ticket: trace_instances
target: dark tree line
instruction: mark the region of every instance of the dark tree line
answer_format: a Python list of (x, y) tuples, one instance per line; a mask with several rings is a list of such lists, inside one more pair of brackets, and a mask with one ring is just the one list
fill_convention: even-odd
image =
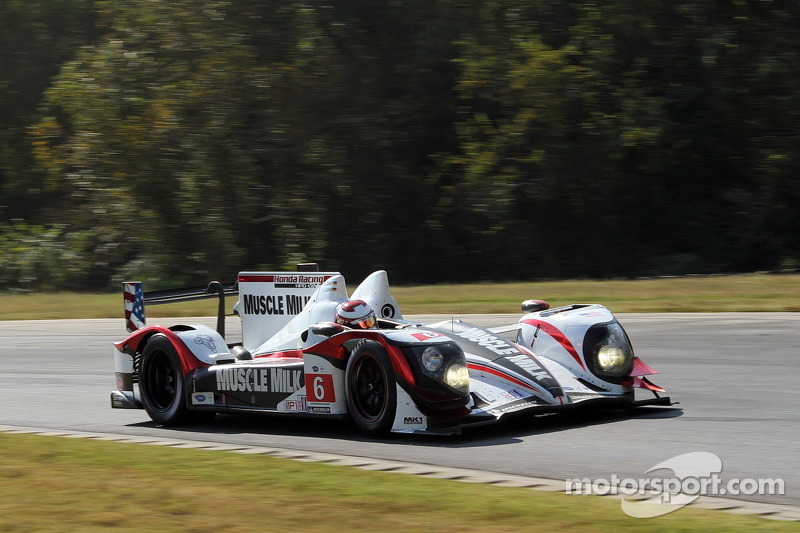
[(254, 0), (4, 0), (0, 14), (0, 287), (99, 289), (131, 276), (170, 285), (231, 278), (239, 269), (282, 269), (310, 259), (355, 279), (376, 268), (388, 269), (394, 282), (630, 276), (742, 271), (800, 267), (800, 68), (800, 8), (795, 2), (776, 0), (654, 1), (501, 0), (294, 1)]

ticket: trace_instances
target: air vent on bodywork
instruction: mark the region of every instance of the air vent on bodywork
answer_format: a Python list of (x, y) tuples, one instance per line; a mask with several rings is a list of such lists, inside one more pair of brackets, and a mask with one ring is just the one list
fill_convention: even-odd
[(136, 353), (133, 357), (133, 364), (132, 383), (139, 383), (139, 370), (141, 362), (142, 357), (140, 353)]

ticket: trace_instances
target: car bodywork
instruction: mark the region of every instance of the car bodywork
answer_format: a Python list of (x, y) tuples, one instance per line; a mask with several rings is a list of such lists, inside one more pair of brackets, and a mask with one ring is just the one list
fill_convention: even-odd
[[(365, 279), (349, 297), (365, 300), (378, 314), (378, 329), (347, 329), (334, 322), (336, 304), (348, 299), (344, 277), (335, 272), (241, 272), (235, 285), (212, 284), (206, 289), (144, 294), (140, 282), (125, 283), (126, 316), (131, 334), (113, 347), (118, 388), (111, 393), (112, 408), (145, 408), (152, 419), (160, 424), (177, 424), (209, 417), (218, 412), (270, 412), (312, 417), (338, 416), (351, 419), (367, 433), (458, 433), (464, 426), (495, 422), (507, 414), (519, 412), (544, 413), (580, 407), (617, 409), (646, 405), (673, 405), (662, 389), (646, 379), (655, 372), (635, 356), (628, 336), (613, 314), (603, 306), (578, 304), (550, 310), (545, 302), (530, 300), (523, 303), (524, 314), (517, 323), (497, 328), (485, 328), (455, 319), (423, 324), (405, 319), (390, 290), (386, 271), (377, 271)], [(144, 322), (144, 304), (206, 296), (209, 292), (221, 298), (217, 331), (205, 325), (147, 326)], [(242, 343), (228, 344), (224, 337), (224, 296), (239, 294), (234, 310), (242, 323)], [(650, 398), (635, 400), (635, 388), (652, 392)]]

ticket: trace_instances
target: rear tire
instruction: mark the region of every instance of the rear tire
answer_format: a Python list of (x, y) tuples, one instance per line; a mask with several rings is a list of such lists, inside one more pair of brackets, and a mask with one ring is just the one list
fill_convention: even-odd
[(388, 433), (391, 429), (395, 419), (397, 398), (395, 375), (389, 356), (379, 344), (373, 341), (362, 340), (354, 347), (346, 368), (346, 398), (348, 409), (353, 420), (359, 429), (374, 436)]
[(177, 425), (188, 421), (189, 415), (186, 405), (185, 394), (185, 383), (180, 359), (176, 350), (170, 341), (165, 336), (158, 334), (149, 339), (143, 351), (139, 374), (139, 382), (142, 404), (153, 421), (163, 425)]

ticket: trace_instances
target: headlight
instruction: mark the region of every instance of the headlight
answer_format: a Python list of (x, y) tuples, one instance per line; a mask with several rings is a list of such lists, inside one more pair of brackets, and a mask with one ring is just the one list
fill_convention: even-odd
[(469, 394), (469, 376), (465, 354), (459, 346), (452, 342), (431, 344), (416, 344), (403, 347), (404, 352), (408, 355), (409, 361), (416, 370), (417, 385), (425, 391), (439, 395), (456, 393), (460, 395)]
[(587, 348), (591, 345), (591, 360), (590, 367), (593, 373), (605, 379), (617, 379), (623, 377), (629, 370), (633, 360), (633, 350), (621, 325), (615, 321), (611, 323), (599, 324), (591, 327), (585, 338)]
[(615, 367), (622, 366), (625, 362), (625, 353), (618, 347), (607, 346), (602, 346), (598, 352), (598, 365), (605, 371), (610, 371)]
[(435, 346), (428, 346), (423, 352), (421, 356), (421, 361), (425, 369), (430, 372), (437, 372), (441, 367), (444, 359), (442, 352)]
[(469, 383), (469, 374), (466, 366), (459, 364), (452, 364), (446, 371), (444, 375), (444, 380), (447, 385), (458, 390), (468, 389)]

